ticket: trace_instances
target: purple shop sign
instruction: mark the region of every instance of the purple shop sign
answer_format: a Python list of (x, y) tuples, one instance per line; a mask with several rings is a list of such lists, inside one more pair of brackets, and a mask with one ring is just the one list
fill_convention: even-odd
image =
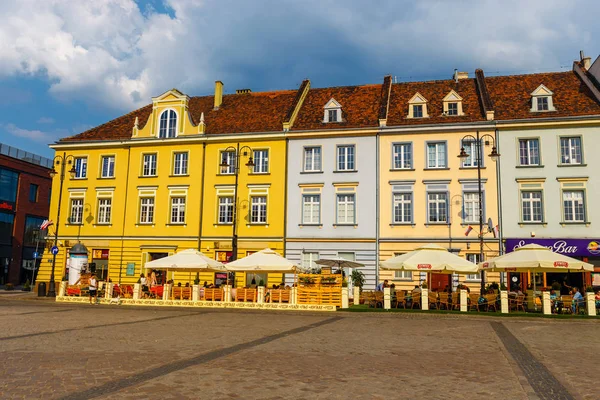
[(537, 244), (546, 247), (554, 252), (568, 256), (577, 257), (583, 257), (596, 256), (600, 255), (600, 239), (545, 239), (525, 238), (523, 239), (506, 239), (505, 244), (506, 252), (511, 252), (522, 246), (529, 244)]

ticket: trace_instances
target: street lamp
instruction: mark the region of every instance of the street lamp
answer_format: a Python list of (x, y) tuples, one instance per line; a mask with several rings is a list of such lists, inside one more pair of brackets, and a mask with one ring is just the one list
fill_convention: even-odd
[[(54, 178), (57, 174), (55, 167), (59, 167), (60, 178), (59, 197), (56, 223), (54, 239), (54, 246), (57, 246), (60, 221), (60, 217), (63, 185), (65, 176), (65, 171), (68, 166), (71, 165), (71, 167), (68, 171), (72, 179), (75, 175), (76, 171), (74, 164), (74, 157), (71, 155), (67, 156), (65, 151), (62, 156), (58, 155), (53, 159), (53, 167), (49, 172), (50, 177)], [(55, 280), (55, 276), (56, 254), (53, 254), (51, 273), (47, 297), (56, 297)]]
[[(484, 145), (492, 144), (492, 149), (489, 157), (495, 162), (500, 156), (497, 150), (495, 139), (492, 135), (488, 134), (480, 135), (479, 131), (476, 131), (476, 136), (470, 135), (465, 135), (461, 140), (461, 149), (458, 158), (465, 159), (469, 157), (469, 155), (465, 150), (464, 145), (466, 141), (468, 144), (475, 143), (476, 152), (475, 159), (477, 164), (478, 184), (478, 197), (479, 219), (479, 247), (480, 249), (479, 262), (483, 262), (483, 248), (484, 244), (483, 231), (483, 217), (482, 194), (481, 164), (482, 162), (482, 140), (486, 139)], [(485, 289), (485, 273), (482, 269), (481, 274), (481, 293), (483, 296)]]
[[(243, 146), (240, 148), (239, 142), (236, 147), (230, 146), (225, 149), (222, 154), (225, 154), (233, 152), (233, 163), (235, 179), (234, 191), (233, 216), (232, 249), (232, 256), (231, 261), (237, 260), (237, 214), (238, 192), (238, 182), (240, 166), (240, 161), (241, 157), (248, 157), (248, 161), (245, 165), (248, 167), (253, 168), (255, 164), (252, 155), (252, 149), (248, 146)], [(227, 157), (223, 157), (220, 167), (227, 168), (231, 165), (227, 162)]]

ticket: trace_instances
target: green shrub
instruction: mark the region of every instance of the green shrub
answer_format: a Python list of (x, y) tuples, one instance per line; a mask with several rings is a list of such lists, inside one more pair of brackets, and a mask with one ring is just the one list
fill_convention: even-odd
[(31, 291), (31, 285), (29, 280), (28, 278), (23, 286), (22, 291)]

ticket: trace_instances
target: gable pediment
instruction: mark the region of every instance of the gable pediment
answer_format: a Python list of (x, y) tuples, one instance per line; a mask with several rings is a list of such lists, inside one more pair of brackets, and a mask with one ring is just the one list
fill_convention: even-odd
[(326, 104), (324, 107), (326, 109), (331, 109), (340, 108), (342, 107), (340, 103), (339, 103), (333, 98), (331, 98)]
[(411, 104), (423, 104), (428, 102), (428, 100), (423, 96), (419, 93), (417, 92), (409, 101), (408, 103)]
[(453, 90), (452, 90), (444, 97), (443, 101), (450, 102), (457, 101), (461, 101), (463, 100), (461, 96), (460, 96)]
[(158, 96), (152, 98), (153, 103), (154, 102), (169, 101), (176, 100), (189, 100), (189, 97), (178, 90), (174, 88), (170, 90), (169, 90)]
[(553, 94), (553, 92), (546, 87), (546, 86), (542, 84), (530, 94), (532, 95), (530, 96), (552, 96)]

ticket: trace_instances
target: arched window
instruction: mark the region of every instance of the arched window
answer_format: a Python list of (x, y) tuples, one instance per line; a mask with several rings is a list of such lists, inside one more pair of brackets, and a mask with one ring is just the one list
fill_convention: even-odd
[(174, 110), (166, 110), (161, 113), (160, 119), (159, 136), (161, 138), (167, 138), (176, 137), (177, 121), (177, 116)]

